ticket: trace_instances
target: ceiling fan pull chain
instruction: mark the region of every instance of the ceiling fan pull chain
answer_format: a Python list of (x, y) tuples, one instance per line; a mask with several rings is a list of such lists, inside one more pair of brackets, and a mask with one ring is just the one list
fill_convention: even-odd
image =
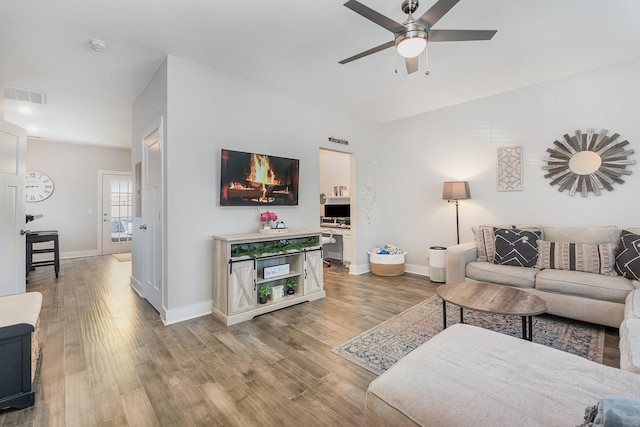
[(429, 68), (428, 48), (429, 45), (427, 41), (427, 44), (425, 48), (425, 56), (426, 68), (425, 75), (427, 75), (427, 77), (430, 73)]
[(395, 54), (395, 74), (399, 73), (398, 72), (398, 53), (396, 49)]

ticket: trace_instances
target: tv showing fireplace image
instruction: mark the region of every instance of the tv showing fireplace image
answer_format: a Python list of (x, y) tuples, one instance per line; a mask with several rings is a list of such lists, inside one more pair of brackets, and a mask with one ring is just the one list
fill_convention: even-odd
[(276, 205), (298, 205), (299, 173), (299, 160), (254, 153), (250, 153), (221, 149), (221, 171), (220, 206), (253, 206)]

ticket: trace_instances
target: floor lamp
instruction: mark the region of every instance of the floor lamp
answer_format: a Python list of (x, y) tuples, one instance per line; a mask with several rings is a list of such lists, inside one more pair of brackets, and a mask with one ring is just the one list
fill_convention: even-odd
[(448, 202), (455, 201), (456, 211), (456, 221), (457, 241), (458, 245), (460, 243), (459, 224), (458, 207), (459, 203), (458, 202), (459, 200), (470, 199), (470, 190), (468, 181), (457, 181), (453, 182), (444, 182), (443, 191), (443, 200), (447, 200)]

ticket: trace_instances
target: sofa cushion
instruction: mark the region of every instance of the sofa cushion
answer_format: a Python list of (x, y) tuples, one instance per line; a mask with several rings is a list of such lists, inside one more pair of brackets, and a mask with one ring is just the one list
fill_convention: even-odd
[(545, 269), (538, 273), (535, 280), (535, 288), (540, 291), (577, 296), (587, 298), (618, 303), (624, 303), (628, 293), (634, 289), (630, 280), (619, 276), (611, 276), (575, 271), (549, 269)]
[(640, 319), (629, 318), (622, 321), (619, 330), (620, 365), (620, 369), (640, 374)]
[(539, 225), (525, 224), (510, 225), (482, 225), (472, 228), (477, 249), (478, 255), (477, 261), (482, 261), (493, 262), (495, 254), (495, 236), (493, 230), (495, 228), (517, 228), (517, 229), (543, 233), (540, 238), (544, 238), (543, 228)]
[(581, 422), (586, 407), (606, 395), (621, 395), (640, 400), (640, 382), (637, 375), (589, 361), (584, 358), (521, 339), (463, 324), (458, 324), (449, 327), (404, 357), (387, 371), (371, 382), (366, 395), (365, 422), (366, 426), (519, 426), (575, 426)]
[(640, 235), (631, 232), (623, 229), (620, 236), (620, 241), (616, 255), (615, 268), (618, 274), (631, 279), (640, 280)]
[(500, 265), (487, 262), (476, 262), (467, 263), (466, 270), (466, 277), (470, 279), (485, 282), (511, 286), (521, 288), (534, 288), (536, 274), (539, 270), (535, 268), (529, 268), (505, 265)]
[(502, 228), (493, 228), (495, 239), (495, 251), (494, 264), (509, 265), (524, 267), (535, 267), (538, 256), (538, 248), (536, 243), (541, 237), (542, 232), (536, 231), (536, 232), (512, 228), (508, 229)]
[(630, 292), (625, 299), (624, 318), (640, 318), (640, 292), (637, 288)]
[(559, 242), (538, 240), (538, 258), (536, 267), (542, 269), (555, 269), (580, 271), (598, 274), (617, 275), (614, 270), (615, 258), (614, 254), (615, 248), (613, 243), (594, 244)]
[(615, 226), (598, 226), (594, 227), (544, 227), (544, 235), (543, 240), (549, 241), (560, 242), (587, 243), (592, 244), (609, 243), (613, 243), (617, 244), (620, 234), (620, 229)]

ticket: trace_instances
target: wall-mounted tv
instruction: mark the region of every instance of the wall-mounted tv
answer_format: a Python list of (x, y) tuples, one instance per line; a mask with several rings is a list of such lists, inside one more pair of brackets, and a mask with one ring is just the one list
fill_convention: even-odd
[(277, 205), (298, 205), (299, 177), (299, 160), (254, 153), (250, 153), (221, 149), (221, 171), (220, 206), (254, 206)]

